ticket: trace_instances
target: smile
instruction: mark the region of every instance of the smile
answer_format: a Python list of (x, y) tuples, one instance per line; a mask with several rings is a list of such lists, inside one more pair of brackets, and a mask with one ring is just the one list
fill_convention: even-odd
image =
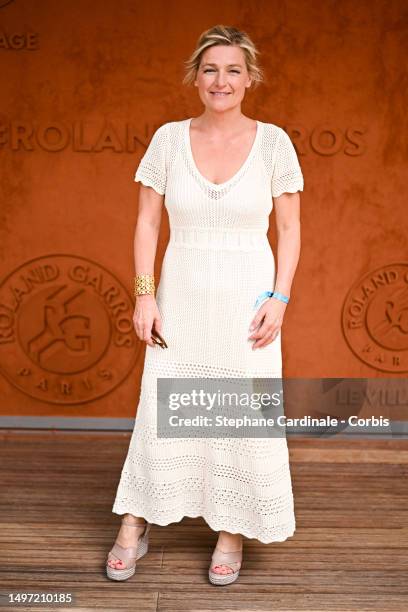
[(220, 96), (230, 95), (230, 92), (209, 92), (213, 95)]

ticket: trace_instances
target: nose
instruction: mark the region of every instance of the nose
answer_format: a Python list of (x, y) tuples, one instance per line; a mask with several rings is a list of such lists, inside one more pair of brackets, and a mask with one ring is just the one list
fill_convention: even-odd
[(215, 83), (219, 89), (225, 86), (227, 82), (227, 75), (221, 71), (219, 73), (218, 71), (215, 81)]

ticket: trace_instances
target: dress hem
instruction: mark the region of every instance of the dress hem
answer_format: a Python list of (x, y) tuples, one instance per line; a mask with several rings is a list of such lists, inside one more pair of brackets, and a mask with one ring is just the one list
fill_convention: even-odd
[(234, 534), (240, 534), (249, 539), (255, 539), (262, 543), (267, 544), (278, 542), (284, 542), (295, 534), (296, 528), (282, 537), (274, 537), (273, 539), (269, 539), (262, 537), (257, 537), (245, 529), (235, 530), (227, 529), (223, 526), (217, 525), (211, 520), (207, 519), (205, 515), (200, 513), (196, 514), (186, 512), (181, 514), (176, 518), (170, 520), (166, 519), (163, 521), (158, 521), (149, 517), (147, 513), (137, 513), (126, 510), (121, 511), (112, 509), (113, 513), (120, 515), (128, 513), (144, 518), (147, 522), (161, 526), (167, 526), (173, 523), (178, 523), (184, 518), (202, 518), (213, 531), (219, 531), (224, 530)]

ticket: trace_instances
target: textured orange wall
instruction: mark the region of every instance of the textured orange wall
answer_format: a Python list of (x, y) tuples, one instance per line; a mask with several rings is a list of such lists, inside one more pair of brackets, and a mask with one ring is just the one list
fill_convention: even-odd
[[(407, 151), (407, 101), (404, 61), (407, 51), (407, 16), (405, 1), (294, 1), (177, 3), (120, 1), (105, 3), (84, 0), (0, 1), (0, 169), (0, 368), (1, 414), (134, 417), (145, 349), (132, 330), (133, 237), (139, 186), (132, 181), (135, 168), (155, 128), (163, 122), (199, 115), (202, 107), (195, 88), (182, 87), (183, 65), (201, 31), (219, 22), (247, 29), (259, 46), (268, 83), (248, 95), (242, 110), (249, 116), (285, 127), (296, 146), (305, 178), (305, 192), (301, 195), (302, 253), (283, 327), (285, 376), (400, 376), (408, 373), (408, 333), (406, 313), (408, 278), (407, 208), (405, 190)], [(167, 216), (165, 212), (157, 264), (157, 275), (168, 236)], [(273, 217), (270, 238), (276, 254)]]

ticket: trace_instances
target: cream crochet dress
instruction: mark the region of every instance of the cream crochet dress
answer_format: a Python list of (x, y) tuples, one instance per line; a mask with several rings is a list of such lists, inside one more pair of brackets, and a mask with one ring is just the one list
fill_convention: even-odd
[(132, 513), (160, 526), (178, 522), (184, 517), (203, 517), (211, 529), (238, 533), (265, 543), (284, 540), (293, 535), (295, 528), (294, 507), (286, 437), (264, 438), (161, 438), (157, 436), (157, 378), (203, 378), (282, 377), (281, 334), (270, 344), (254, 351), (248, 338), (250, 322), (255, 314), (254, 304), (258, 295), (275, 287), (275, 261), (267, 236), (273, 196), (303, 190), (303, 175), (294, 147), (286, 132), (275, 124), (258, 121), (255, 139), (246, 161), (232, 178), (221, 184), (212, 183), (201, 175), (192, 156), (189, 119), (164, 123), (156, 130), (133, 178), (165, 195), (165, 205), (169, 215), (170, 239), (165, 253), (156, 299), (162, 318), (162, 334), (168, 345), (168, 349), (147, 346), (135, 424), (112, 510), (116, 514)]

